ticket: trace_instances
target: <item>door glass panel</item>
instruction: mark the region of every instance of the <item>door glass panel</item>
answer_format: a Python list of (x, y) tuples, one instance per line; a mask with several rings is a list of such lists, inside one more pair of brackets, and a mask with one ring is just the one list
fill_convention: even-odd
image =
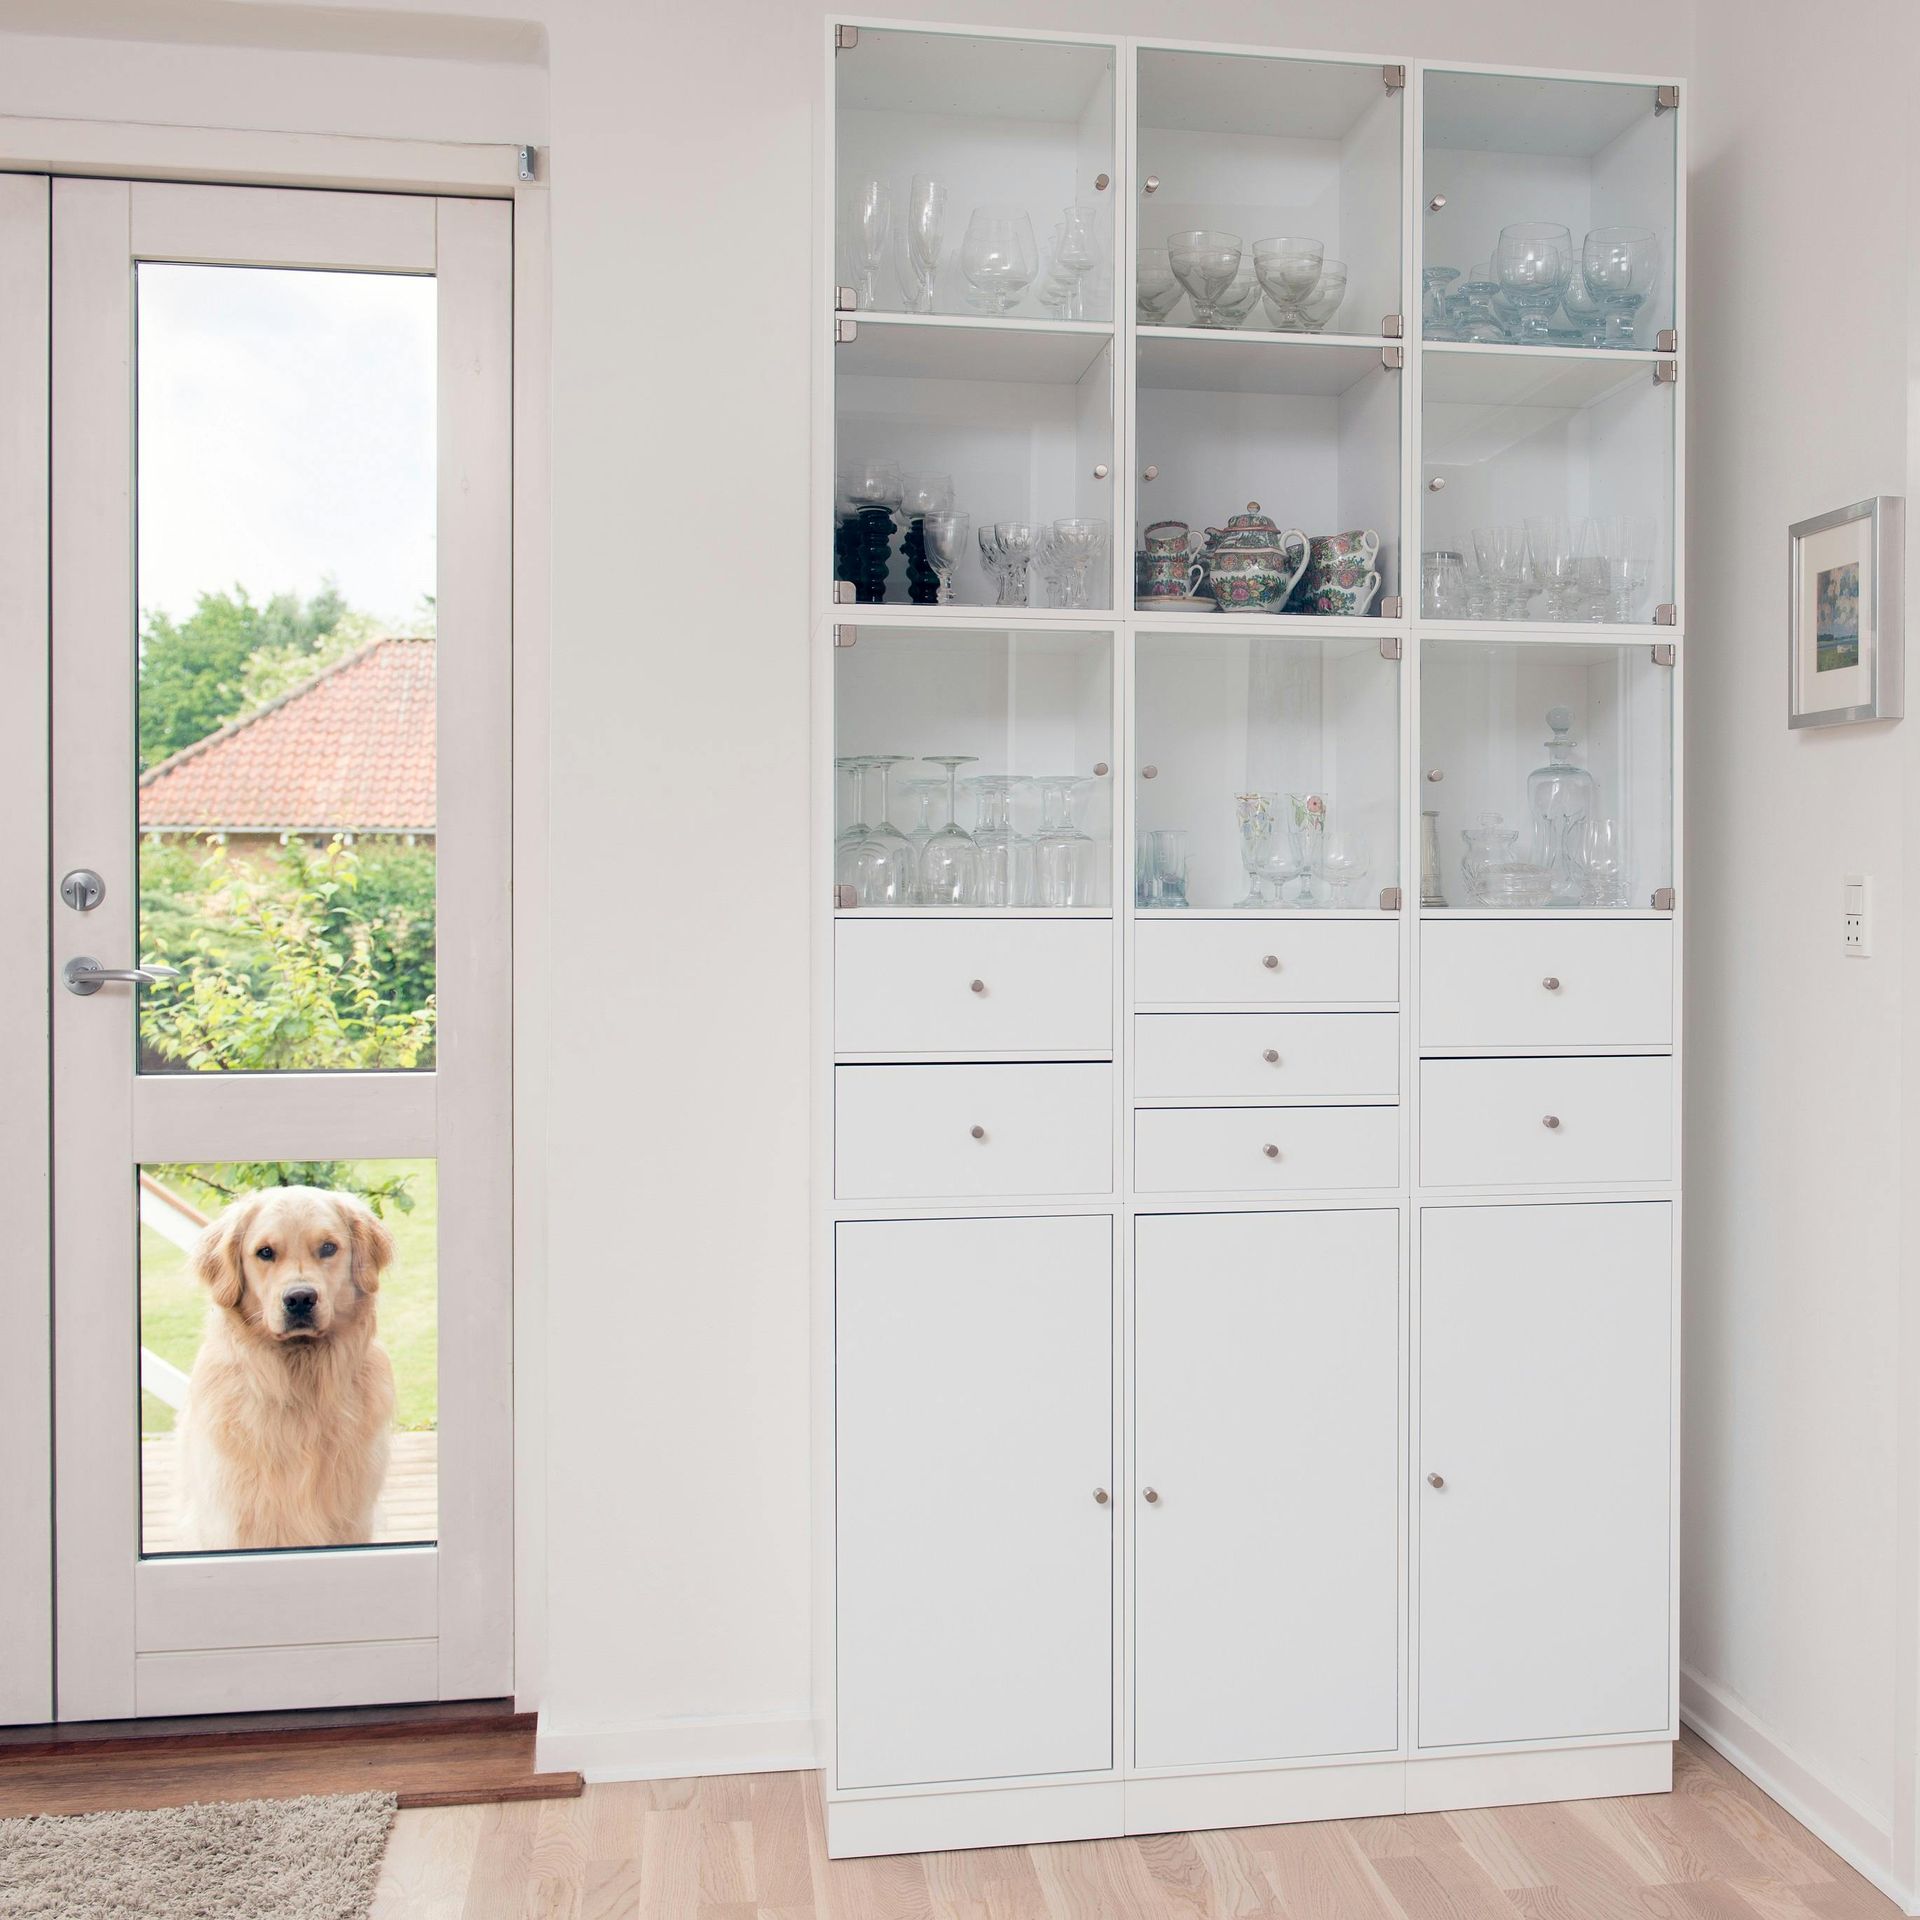
[(433, 1159), (335, 1162), (150, 1165), (139, 1168), (139, 1415), (143, 1554), (425, 1542), (437, 1538), (437, 1164)]
[(183, 976), (142, 993), (139, 1066), (147, 1072), (430, 1068), (434, 1062), (436, 357), (435, 282), (424, 277), (145, 264), (137, 267), (140, 953)]

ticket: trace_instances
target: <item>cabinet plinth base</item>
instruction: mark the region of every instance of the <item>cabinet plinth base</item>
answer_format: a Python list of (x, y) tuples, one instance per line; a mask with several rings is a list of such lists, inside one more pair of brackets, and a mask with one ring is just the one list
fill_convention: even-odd
[(1640, 1743), (1525, 1752), (1438, 1756), (1256, 1771), (833, 1800), (826, 1807), (827, 1851), (831, 1858), (1045, 1843), (1149, 1833), (1263, 1825), (1665, 1792), (1672, 1786), (1672, 1742), (1665, 1737)]

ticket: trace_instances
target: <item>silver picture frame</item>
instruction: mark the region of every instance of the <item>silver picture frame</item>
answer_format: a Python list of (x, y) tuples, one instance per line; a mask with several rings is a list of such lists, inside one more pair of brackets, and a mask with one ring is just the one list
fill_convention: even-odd
[[(1904, 500), (1896, 496), (1878, 496), (1793, 524), (1789, 530), (1789, 728), (1794, 729), (1896, 720), (1903, 714), (1904, 616)], [(1835, 676), (1831, 689), (1819, 684), (1829, 671)]]

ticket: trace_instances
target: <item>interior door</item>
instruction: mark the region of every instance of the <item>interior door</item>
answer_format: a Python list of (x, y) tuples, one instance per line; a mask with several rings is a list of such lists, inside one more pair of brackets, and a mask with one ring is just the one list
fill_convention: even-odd
[(499, 1695), (511, 1691), (510, 830), (511, 210), (501, 202), (60, 179), (52, 190), (52, 727), (55, 1398), (57, 1714), (76, 1719)]
[(837, 1782), (841, 1788), (1100, 1770), (1112, 1765), (1112, 1223), (1101, 1217), (847, 1222), (836, 1233)]
[(1429, 1747), (1665, 1730), (1669, 1721), (1672, 1280), (1671, 1209), (1665, 1202), (1426, 1209), (1421, 1226), (1419, 1433), (1416, 1462), (1419, 1745)]
[(1137, 1220), (1134, 1321), (1135, 1763), (1145, 1768), (1216, 1764), (1394, 1749), (1398, 1726), (1399, 1237), (1397, 1212), (1377, 1211), (1142, 1216)]

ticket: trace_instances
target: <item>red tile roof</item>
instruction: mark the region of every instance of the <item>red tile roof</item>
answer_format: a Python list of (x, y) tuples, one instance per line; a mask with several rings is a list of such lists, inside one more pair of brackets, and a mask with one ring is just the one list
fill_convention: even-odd
[(436, 790), (435, 647), (431, 639), (377, 638), (251, 714), (244, 715), (150, 769), (139, 781), (139, 826), (156, 831), (430, 833), (434, 830)]

